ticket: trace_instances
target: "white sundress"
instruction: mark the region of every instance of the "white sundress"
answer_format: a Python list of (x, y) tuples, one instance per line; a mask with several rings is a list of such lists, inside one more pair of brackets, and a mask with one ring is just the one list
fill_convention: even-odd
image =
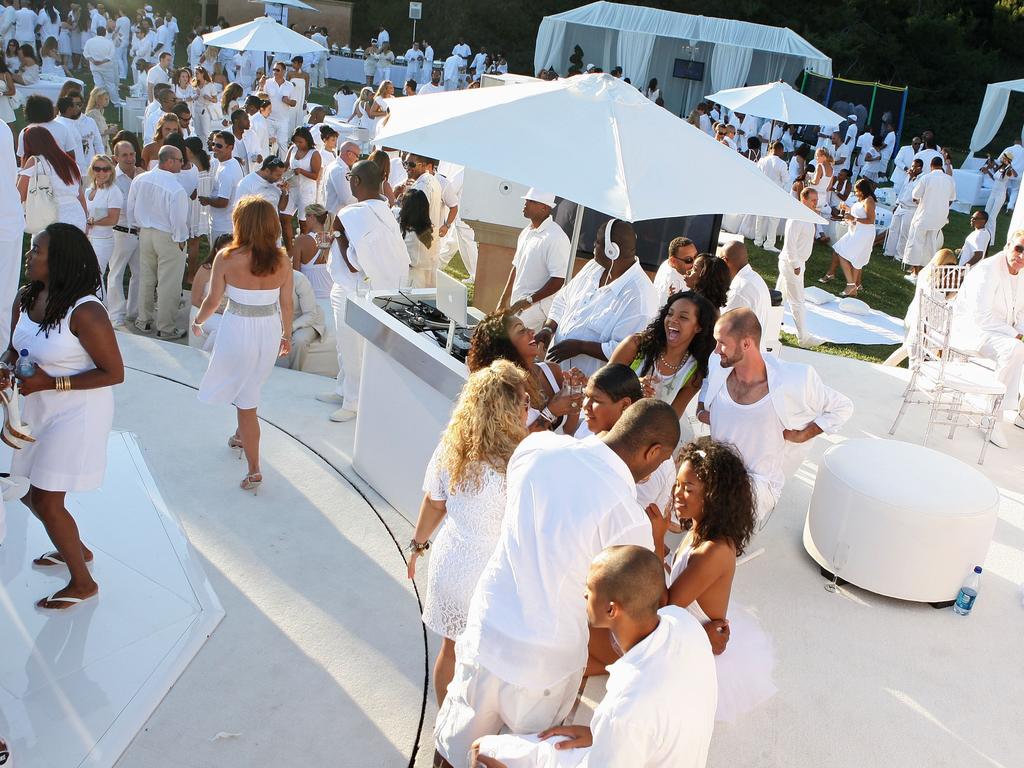
[[(289, 183), (290, 192), (288, 205), (282, 213), (289, 215), (296, 214), (300, 221), (305, 221), (305, 207), (315, 202), (318, 182), (300, 174), (296, 174)], [(318, 154), (316, 149), (311, 147), (303, 158), (298, 158), (296, 154), (292, 154), (289, 164), (290, 169), (301, 169), (305, 171), (311, 171), (311, 165), (313, 156)]]
[[(715, 657), (718, 685), (717, 721), (733, 723), (740, 716), (771, 698), (778, 691), (773, 681), (774, 654), (771, 639), (752, 614), (733, 600), (730, 604), (728, 615), (730, 637), (725, 652)], [(685, 569), (693, 548), (687, 536), (677, 551), (667, 583), (670, 587)], [(695, 601), (686, 609), (704, 625), (709, 619)]]
[[(88, 491), (100, 487), (105, 474), (108, 438), (113, 421), (114, 401), (111, 387), (63, 391), (45, 390), (25, 396), (22, 416), (37, 441), (13, 452), (11, 472), (16, 475), (27, 476), (34, 487), (50, 491)], [(12, 335), (12, 345), (17, 350), (26, 349), (41, 369), (51, 376), (71, 376), (97, 367), (68, 325), (69, 316), (84, 303), (100, 301), (96, 296), (81, 297), (57, 326), (45, 333), (23, 310)]]
[(278, 305), (280, 289), (244, 289), (228, 284), (226, 292), (228, 303), (218, 328), (209, 365), (200, 385), (198, 399), (202, 402), (212, 404), (232, 404), (241, 409), (253, 409), (259, 405), (262, 386), (271, 373), (278, 358), (282, 328)]
[(446, 515), (429, 551), (427, 586), (422, 619), (426, 626), (440, 636), (455, 640), (465, 627), (470, 599), (482, 572), (497, 544), (504, 515), (506, 495), (506, 477), (488, 464), (481, 468), (478, 487), (469, 489), (459, 488), (452, 492), (449, 487), (449, 477), (441, 462), (442, 448), (439, 444), (432, 456), (425, 475), (423, 491), (433, 500), (446, 502)]
[[(856, 269), (862, 269), (869, 261), (875, 238), (876, 228), (874, 224), (867, 224), (856, 222), (852, 222), (848, 231), (832, 246), (836, 253), (850, 262), (851, 266)], [(857, 219), (864, 218), (866, 214), (866, 206), (862, 201), (858, 201), (850, 209), (850, 214)]]

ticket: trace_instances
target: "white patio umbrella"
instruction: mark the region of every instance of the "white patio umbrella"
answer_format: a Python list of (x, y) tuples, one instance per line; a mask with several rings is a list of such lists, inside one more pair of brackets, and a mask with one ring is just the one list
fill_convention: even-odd
[(787, 83), (780, 81), (762, 85), (722, 90), (705, 98), (735, 111), (761, 118), (793, 125), (839, 125), (846, 119), (816, 101), (794, 89)]
[(202, 38), (205, 45), (241, 51), (286, 52), (296, 55), (307, 53), (327, 51), (324, 46), (284, 26), (271, 17), (259, 17), (254, 20), (219, 31), (206, 34)]
[(293, 8), (320, 12), (318, 9), (300, 0), (274, 0), (274, 2), (267, 2), (267, 0), (249, 0), (250, 3), (264, 4), (267, 16), (272, 16), (272, 8), (280, 17), (280, 23), (286, 27), (288, 23), (288, 8)]
[(549, 192), (605, 214), (630, 222), (687, 215), (741, 213), (822, 223), (822, 219), (768, 179), (756, 165), (649, 100), (635, 88), (607, 74), (593, 74), (551, 82), (539, 81), (389, 100), (390, 115), (375, 137), (375, 143), (442, 159)]

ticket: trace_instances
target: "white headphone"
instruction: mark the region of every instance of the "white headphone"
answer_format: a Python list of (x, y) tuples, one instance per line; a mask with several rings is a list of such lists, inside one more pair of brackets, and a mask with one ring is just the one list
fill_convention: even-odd
[(620, 255), (620, 249), (619, 245), (613, 242), (611, 237), (614, 224), (618, 219), (612, 218), (606, 227), (605, 234), (604, 253), (605, 257), (611, 261), (615, 261)]

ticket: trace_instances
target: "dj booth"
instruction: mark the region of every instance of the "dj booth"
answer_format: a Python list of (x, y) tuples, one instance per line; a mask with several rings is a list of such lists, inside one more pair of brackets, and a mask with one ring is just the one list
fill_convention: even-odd
[[(472, 331), (464, 326), (457, 328), (451, 352), (446, 351), (450, 322), (437, 307), (437, 292), (431, 288), (397, 293), (373, 293), (366, 297), (348, 297), (345, 317), (348, 324), (365, 339), (353, 460), (354, 470), (402, 515), (414, 523), (423, 497), (422, 477), (468, 374), (464, 361)], [(483, 316), (474, 309), (468, 309), (470, 326)]]

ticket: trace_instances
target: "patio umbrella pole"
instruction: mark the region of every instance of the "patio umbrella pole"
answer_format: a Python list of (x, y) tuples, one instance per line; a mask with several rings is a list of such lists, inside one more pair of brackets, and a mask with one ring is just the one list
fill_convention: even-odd
[(568, 263), (565, 279), (566, 285), (573, 278), (574, 266), (580, 238), (584, 210), (583, 205), (577, 204), (571, 241), (570, 256)]

